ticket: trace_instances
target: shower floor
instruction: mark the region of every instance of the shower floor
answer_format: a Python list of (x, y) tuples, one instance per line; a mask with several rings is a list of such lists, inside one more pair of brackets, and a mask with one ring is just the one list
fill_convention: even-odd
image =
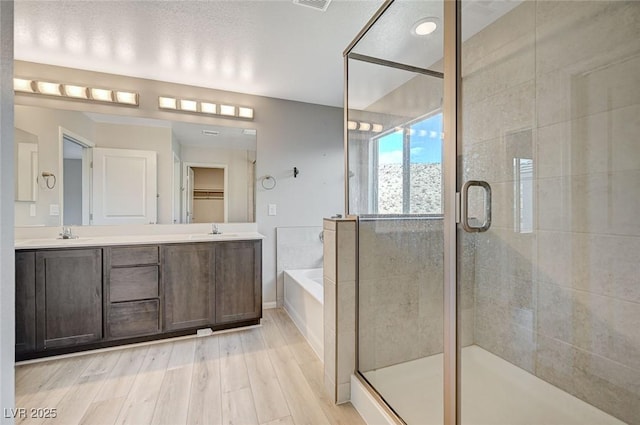
[[(619, 420), (477, 346), (471, 346), (462, 349), (462, 422), (466, 425), (484, 424), (525, 425), (552, 424), (573, 425), (592, 425), (625, 424)], [(410, 425), (443, 424), (443, 397), (442, 393), (443, 371), (443, 354), (438, 354), (364, 373), (367, 379), (403, 419)]]

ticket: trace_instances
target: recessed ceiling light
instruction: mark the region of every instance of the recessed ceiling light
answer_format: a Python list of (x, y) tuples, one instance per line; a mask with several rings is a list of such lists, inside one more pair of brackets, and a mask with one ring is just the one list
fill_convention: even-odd
[(433, 33), (437, 29), (438, 25), (438, 19), (436, 18), (430, 17), (422, 19), (415, 24), (412, 28), (412, 34), (420, 36), (425, 36)]

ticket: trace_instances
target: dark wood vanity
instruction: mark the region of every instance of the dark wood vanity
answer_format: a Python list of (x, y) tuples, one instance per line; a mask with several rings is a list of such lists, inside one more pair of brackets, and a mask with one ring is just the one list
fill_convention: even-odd
[(48, 248), (16, 250), (16, 361), (195, 333), (197, 329), (208, 328), (215, 330), (258, 324), (262, 315), (262, 289), (261, 240), (211, 241), (112, 246)]

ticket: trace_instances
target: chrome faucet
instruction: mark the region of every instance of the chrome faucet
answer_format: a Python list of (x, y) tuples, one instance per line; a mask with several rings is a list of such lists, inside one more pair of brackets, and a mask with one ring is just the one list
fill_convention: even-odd
[(212, 225), (212, 229), (210, 234), (217, 235), (215, 234), (220, 234), (222, 233), (219, 229), (217, 224), (213, 223)]
[(77, 239), (78, 237), (77, 235), (73, 235), (72, 231), (70, 227), (64, 227), (63, 226), (61, 234), (60, 232), (59, 235), (62, 239)]

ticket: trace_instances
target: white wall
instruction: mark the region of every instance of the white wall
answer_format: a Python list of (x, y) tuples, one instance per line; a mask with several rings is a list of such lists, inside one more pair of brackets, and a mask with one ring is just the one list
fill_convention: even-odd
[[(344, 169), (342, 109), (296, 102), (270, 99), (270, 107), (258, 108), (256, 114), (262, 124), (258, 129), (256, 213), (259, 232), (265, 235), (263, 258), (263, 276), (264, 302), (276, 301), (276, 228), (291, 226), (322, 226), (322, 219), (338, 213), (344, 214)], [(266, 191), (259, 182), (266, 175), (273, 175), (277, 181), (276, 188)], [(268, 204), (277, 204), (277, 216), (268, 216)], [(294, 165), (300, 172), (297, 178), (292, 177)]]
[[(93, 142), (93, 122), (83, 115), (73, 111), (55, 110), (43, 108), (30, 108), (26, 109), (22, 106), (15, 105), (15, 127), (36, 135), (38, 139), (38, 166), (39, 172), (46, 171), (54, 173), (60, 182), (59, 160), (60, 156), (59, 147), (59, 126)], [(15, 202), (15, 209), (16, 225), (38, 225), (57, 226), (61, 225), (59, 216), (49, 216), (49, 204), (60, 204), (60, 184), (56, 184), (53, 189), (47, 189), (40, 180), (36, 205), (36, 217), (30, 217), (29, 210), (32, 203), (26, 202)]]
[[(15, 309), (14, 251), (13, 247), (14, 233), (13, 223), (14, 219), (14, 189), (13, 94), (13, 0), (0, 1), (0, 224), (0, 292), (0, 409), (9, 409), (15, 406), (14, 386)], [(0, 424), (11, 424), (15, 422), (3, 414), (0, 418)]]

